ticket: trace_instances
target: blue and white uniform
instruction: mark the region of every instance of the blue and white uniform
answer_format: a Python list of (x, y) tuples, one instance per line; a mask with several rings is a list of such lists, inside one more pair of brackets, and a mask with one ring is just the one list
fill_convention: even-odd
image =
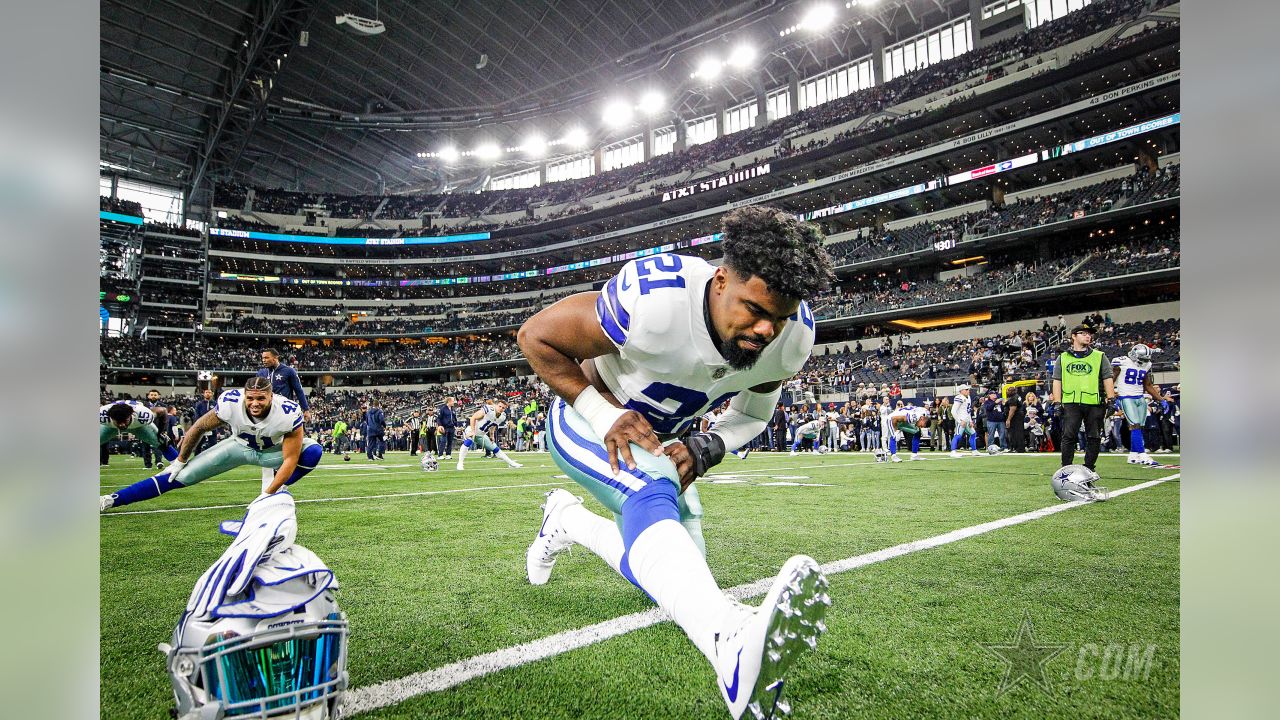
[[(156, 416), (154, 411), (141, 402), (130, 400), (120, 400), (101, 406), (99, 414), (100, 426), (100, 447), (128, 432), (142, 442), (152, 447), (170, 461), (177, 457), (177, 450), (161, 437), (155, 423)], [(126, 405), (134, 410), (128, 427), (122, 430), (112, 422), (107, 413), (113, 405)], [(150, 468), (149, 455), (147, 462)]]
[(890, 418), (893, 429), (889, 442), (889, 454), (895, 457), (898, 449), (898, 434), (910, 435), (913, 460), (918, 456), (920, 444), (920, 428), (915, 425), (922, 419), (929, 416), (929, 411), (921, 407), (907, 407), (894, 411)]
[(1153, 465), (1159, 464), (1145, 453), (1145, 439), (1143, 431), (1148, 415), (1148, 397), (1145, 393), (1146, 378), (1152, 367), (1151, 361), (1138, 362), (1126, 355), (1112, 359), (1112, 367), (1120, 370), (1115, 379), (1115, 386), (1118, 404), (1130, 426), (1130, 445), (1129, 462)]
[(951, 443), (951, 448), (953, 456), (958, 452), (959, 444), (967, 434), (970, 450), (976, 453), (977, 435), (973, 415), (973, 397), (963, 394), (963, 390), (956, 394), (952, 400), (951, 409), (951, 415), (955, 422), (955, 427)]
[(1115, 380), (1115, 388), (1119, 405), (1129, 423), (1141, 427), (1145, 422), (1148, 412), (1148, 405), (1145, 396), (1145, 380), (1152, 366), (1151, 362), (1139, 363), (1125, 355), (1112, 359), (1112, 367), (1121, 370)]
[(101, 424), (111, 425), (111, 421), (108, 416), (108, 410), (115, 405), (127, 405), (133, 409), (133, 416), (129, 427), (123, 431), (132, 433), (145, 426), (154, 425), (155, 413), (143, 403), (132, 400), (120, 400), (101, 406), (99, 416)]
[[(811, 310), (803, 303), (750, 369), (734, 370), (720, 353), (704, 320), (707, 285), (717, 268), (701, 258), (664, 253), (630, 261), (602, 289), (596, 303), (596, 319), (619, 352), (594, 358), (594, 366), (609, 390), (623, 406), (642, 414), (665, 443), (671, 442), (709, 411), (741, 392), (755, 386), (783, 381), (795, 375), (809, 358), (816, 328)], [(565, 472), (620, 517), (624, 503), (652, 484), (680, 488), (679, 473), (668, 456), (657, 457), (633, 444), (631, 450), (638, 467), (613, 476), (604, 444), (586, 420), (562, 399), (554, 401), (547, 431), (554, 459)], [(694, 485), (677, 497), (681, 520), (701, 547), (701, 507)]]
[(820, 435), (823, 421), (815, 419), (804, 423), (796, 428), (791, 449), (792, 454), (797, 453), (804, 440), (808, 439), (813, 441), (813, 450), (817, 453), (817, 441)]
[(955, 431), (957, 435), (964, 433), (972, 435), (976, 434), (973, 416), (973, 402), (971, 397), (958, 393), (952, 398), (951, 413), (956, 425)]
[(520, 467), (520, 464), (511, 459), (508, 455), (489, 438), (488, 433), (489, 428), (500, 427), (507, 422), (507, 415), (505, 411), (499, 413), (496, 409), (496, 404), (483, 403), (479, 409), (483, 414), (481, 418), (476, 421), (474, 430), (469, 422), (464, 432), (464, 438), (457, 466), (459, 470), (465, 469), (464, 465), (467, 454), (478, 447), (487, 453), (491, 453), (512, 467)]
[[(243, 465), (253, 465), (278, 471), (284, 462), (283, 445), (285, 436), (303, 426), (303, 415), (298, 403), (273, 393), (271, 406), (265, 418), (255, 419), (250, 416), (244, 401), (244, 390), (230, 389), (221, 394), (214, 409), (218, 418), (230, 427), (231, 435), (192, 459), (180, 471), (176, 480), (166, 471), (122, 489), (114, 494), (110, 507), (117, 507), (152, 498), (176, 488), (190, 486)], [(314, 469), (322, 459), (323, 449), (319, 443), (304, 436), (297, 466), (285, 484), (291, 485)], [(264, 489), (270, 479), (264, 477)]]

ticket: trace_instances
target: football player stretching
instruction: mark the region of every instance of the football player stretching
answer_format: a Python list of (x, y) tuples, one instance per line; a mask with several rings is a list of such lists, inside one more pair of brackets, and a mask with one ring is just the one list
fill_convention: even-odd
[(928, 427), (930, 414), (926, 408), (906, 407), (894, 411), (890, 418), (893, 431), (889, 441), (889, 450), (891, 462), (902, 462), (897, 454), (898, 446), (898, 432), (911, 437), (911, 461), (922, 460), (919, 453), (921, 429)]
[(478, 447), (486, 452), (492, 452), (496, 458), (503, 460), (510, 468), (519, 468), (523, 466), (511, 458), (488, 437), (489, 428), (500, 427), (506, 420), (507, 403), (501, 400), (484, 402), (470, 417), (469, 424), (464, 434), (464, 438), (456, 467), (460, 471), (464, 470), (464, 462), (468, 452)]
[[(530, 583), (547, 583), (557, 554), (575, 543), (585, 546), (656, 601), (713, 665), (722, 697), (735, 720), (748, 711), (759, 719), (786, 708), (781, 696), (785, 672), (800, 654), (816, 646), (829, 600), (826, 579), (813, 559), (798, 554), (786, 562), (759, 607), (749, 607), (725, 597), (706, 563), (695, 479), (762, 432), (779, 399), (782, 382), (796, 374), (810, 355), (815, 335), (814, 317), (804, 301), (829, 286), (831, 262), (818, 229), (778, 210), (757, 206), (734, 210), (722, 219), (724, 263), (719, 268), (697, 257), (663, 254), (630, 261), (598, 292), (575, 294), (535, 314), (520, 329), (517, 341), (535, 372), (557, 393), (548, 425), (550, 448), (557, 466), (614, 513), (617, 523), (587, 510), (579, 498), (560, 488), (547, 494), (540, 531), (526, 555)], [(693, 432), (684, 443), (675, 439), (708, 410), (730, 398), (730, 406), (710, 432)]]
[[(272, 392), (270, 378), (252, 377), (242, 389), (230, 389), (221, 394), (215, 408), (196, 421), (183, 437), (176, 459), (165, 471), (99, 498), (101, 511), (150, 499), (168, 491), (189, 486), (242, 465), (255, 465), (275, 472), (264, 472), (262, 492), (269, 495), (295, 482), (315, 468), (323, 454), (323, 446), (304, 435), (302, 410), (296, 403)], [(222, 425), (230, 425), (231, 435), (191, 460), (192, 453), (204, 435)]]

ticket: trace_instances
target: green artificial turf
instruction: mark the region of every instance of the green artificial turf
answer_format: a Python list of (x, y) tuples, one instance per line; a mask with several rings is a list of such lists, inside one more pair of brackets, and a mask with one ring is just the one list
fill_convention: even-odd
[[(1153, 718), (1179, 714), (1179, 484), (1170, 483), (831, 576), (829, 632), (789, 673), (786, 696), (796, 718), (1017, 717)], [(324, 558), (340, 580), (339, 600), (351, 623), (349, 670), (353, 687), (367, 686), (650, 608), (650, 600), (582, 547), (560, 556), (549, 585), (530, 587), (524, 578), (524, 551), (541, 523), (541, 494), (557, 486), (577, 491), (545, 454), (519, 454), (523, 470), (472, 457), (465, 472), (422, 473), (414, 459), (397, 452), (373, 468), (327, 456), (321, 468), (295, 486), (300, 543)], [(791, 554), (806, 553), (823, 564), (1056, 504), (1048, 484), (1057, 456), (999, 456), (880, 465), (860, 454), (802, 455), (755, 453), (745, 462), (731, 456), (715, 471), (742, 482), (701, 484), (709, 564), (722, 588), (772, 577)], [(728, 718), (706, 661), (672, 623), (665, 622), (600, 643), (495, 673), (366, 714), (370, 718)], [(158, 643), (167, 641), (196, 579), (228, 546), (216, 523), (242, 515), (240, 507), (104, 517), (101, 523), (101, 696), (103, 718), (164, 718), (173, 702)], [(259, 469), (243, 468), (205, 483), (109, 513), (245, 504), (259, 494)], [(998, 695), (1007, 664), (981, 645), (1009, 643), (1028, 617), (1040, 643), (1066, 646), (1042, 667), (1052, 695), (1027, 680)], [(1179, 472), (1126, 465), (1121, 454), (1099, 461), (1104, 483), (1115, 489)], [(103, 493), (147, 476), (137, 459), (117, 458), (102, 474)], [(820, 483), (828, 486), (765, 486), (770, 482)], [(588, 495), (587, 507), (603, 511)]]

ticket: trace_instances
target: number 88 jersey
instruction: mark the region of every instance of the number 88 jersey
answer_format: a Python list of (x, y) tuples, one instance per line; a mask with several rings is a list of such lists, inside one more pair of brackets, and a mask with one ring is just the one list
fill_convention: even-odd
[(1142, 397), (1145, 391), (1145, 379), (1151, 368), (1150, 362), (1140, 364), (1125, 355), (1112, 360), (1112, 366), (1120, 370), (1115, 380), (1115, 387), (1116, 393), (1119, 398), (1129, 399)]
[(216, 408), (217, 417), (230, 426), (232, 435), (237, 441), (255, 450), (279, 449), (284, 436), (303, 425), (303, 415), (298, 404), (279, 394), (273, 394), (271, 407), (265, 418), (256, 421), (250, 417), (244, 402), (243, 392), (239, 389), (226, 390), (219, 398)]
[(608, 388), (623, 405), (642, 414), (661, 437), (679, 435), (706, 412), (745, 389), (792, 378), (803, 366), (811, 352), (815, 335), (814, 317), (804, 302), (749, 369), (735, 371), (721, 355), (704, 318), (707, 287), (717, 268), (701, 258), (672, 254), (661, 254), (630, 261), (601, 290), (596, 306), (597, 320), (619, 352), (594, 358), (595, 366)]

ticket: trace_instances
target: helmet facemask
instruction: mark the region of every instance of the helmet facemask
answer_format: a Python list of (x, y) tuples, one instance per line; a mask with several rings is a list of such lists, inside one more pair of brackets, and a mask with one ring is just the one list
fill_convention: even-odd
[(172, 645), (160, 644), (172, 682), (179, 717), (183, 720), (214, 720), (224, 718), (261, 718), (305, 720), (329, 720), (338, 716), (348, 681), (347, 669), (348, 622), (333, 596), (337, 583), (321, 561), (306, 549), (294, 544), (285, 555), (290, 566), (319, 572), (307, 572), (283, 579), (256, 575), (242, 602), (224, 606), (215, 616), (198, 618), (186, 611), (174, 631)]
[(1095, 484), (1099, 477), (1095, 472), (1081, 465), (1070, 465), (1060, 469), (1053, 475), (1052, 486), (1056, 496), (1065, 501), (1072, 502), (1102, 502), (1109, 499), (1109, 489)]

